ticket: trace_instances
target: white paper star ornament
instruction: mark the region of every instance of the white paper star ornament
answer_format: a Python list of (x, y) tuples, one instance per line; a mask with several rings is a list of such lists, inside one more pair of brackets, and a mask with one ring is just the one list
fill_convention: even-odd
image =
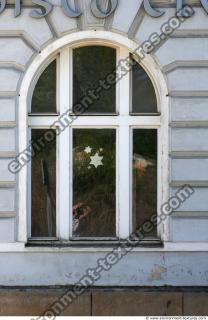
[(87, 146), (84, 151), (85, 153), (90, 154), (92, 150), (93, 149), (89, 146)]
[(103, 156), (99, 156), (99, 155), (97, 152), (95, 155), (90, 157), (91, 158), (91, 162), (90, 163), (92, 166), (93, 164), (95, 168), (98, 168), (98, 166), (103, 166), (102, 159), (103, 161)]

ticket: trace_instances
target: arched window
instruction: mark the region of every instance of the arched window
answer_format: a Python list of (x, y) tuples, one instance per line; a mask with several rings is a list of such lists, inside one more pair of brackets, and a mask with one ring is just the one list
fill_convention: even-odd
[[(157, 104), (157, 99), (154, 87), (147, 73), (128, 50), (122, 47), (102, 45), (95, 43), (86, 46), (66, 47), (50, 60), (47, 67), (42, 71), (35, 83), (29, 115), (30, 138), (32, 143), (34, 153), (31, 165), (31, 184), (30, 188), (31, 212), (30, 238), (35, 239), (84, 240), (116, 240), (127, 237), (157, 213), (158, 185), (158, 163), (160, 156), (158, 152), (158, 131), (161, 125), (160, 113)], [(144, 237), (156, 239), (158, 235), (156, 225)], [(128, 58), (131, 68), (127, 70), (125, 62)]]

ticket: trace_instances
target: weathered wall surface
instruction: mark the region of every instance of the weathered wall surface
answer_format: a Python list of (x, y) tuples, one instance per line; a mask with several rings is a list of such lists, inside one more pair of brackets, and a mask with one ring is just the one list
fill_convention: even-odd
[[(183, 24), (172, 36), (156, 49), (153, 55), (167, 80), (170, 99), (170, 116), (169, 120), (170, 128), (169, 150), (170, 154), (169, 167), (170, 194), (174, 193), (175, 189), (185, 183), (193, 185), (196, 193), (177, 211), (173, 215), (170, 222), (170, 232), (169, 241), (178, 242), (193, 242), (199, 243), (207, 242), (208, 216), (207, 202), (208, 194), (208, 55), (207, 21), (208, 17), (202, 7), (194, 7), (195, 11), (194, 16)], [(148, 16), (141, 5), (142, 0), (120, 0), (118, 8), (114, 14), (105, 20), (97, 20), (89, 10), (89, 0), (76, 0), (76, 8), (81, 9), (84, 13), (79, 19), (68, 18), (61, 10), (59, 1), (54, 2), (55, 6), (52, 12), (47, 18), (39, 19), (33, 19), (28, 15), (32, 8), (28, 5), (23, 7), (21, 16), (14, 18), (13, 8), (9, 7), (0, 15), (0, 243), (15, 243), (17, 239), (18, 209), (18, 177), (11, 174), (7, 167), (9, 162), (19, 152), (18, 139), (18, 119), (17, 115), (20, 85), (25, 72), (33, 59), (45, 47), (56, 39), (66, 34), (86, 29), (107, 30), (123, 34), (127, 37), (139, 42), (146, 40), (154, 32), (159, 30), (162, 24), (175, 14), (175, 8), (160, 8), (166, 12), (162, 17), (155, 19)], [(110, 285), (207, 285), (208, 279), (207, 263), (208, 253), (198, 246), (195, 252), (163, 252), (159, 250), (148, 252), (136, 252), (132, 253), (110, 272), (103, 274), (99, 284)], [(96, 263), (99, 253), (88, 254), (64, 252), (48, 253), (26, 253), (20, 252), (0, 253), (1, 264), (0, 285), (32, 285), (71, 284), (78, 279), (86, 267)], [(74, 8), (74, 1), (70, 0), (69, 4)], [(103, 9), (107, 2), (102, 2)]]
[[(208, 279), (207, 264), (208, 254), (203, 252), (197, 253), (190, 252), (188, 253), (180, 252), (171, 253), (149, 252), (136, 252), (129, 254), (109, 270), (100, 273), (100, 278), (93, 285), (98, 286), (163, 286), (167, 285), (172, 286), (203, 286), (207, 284)], [(80, 281), (85, 276), (88, 269), (96, 268), (98, 265), (97, 260), (105, 257), (105, 253), (89, 252), (64, 252), (60, 250), (53, 252), (45, 252), (11, 253), (1, 253), (0, 261), (1, 263), (1, 272), (0, 277), (1, 281), (1, 285), (18, 286), (24, 285), (31, 286), (70, 285)]]
[[(108, 289), (103, 292), (103, 288), (89, 290), (86, 292), (61, 312), (60, 316), (146, 316), (179, 316), (184, 315), (188, 316), (193, 315), (206, 315), (208, 311), (207, 302), (208, 293), (205, 291), (197, 291), (191, 292), (188, 290), (173, 290), (171, 293), (168, 288), (162, 292), (150, 288), (149, 290), (128, 289), (116, 290)], [(14, 290), (0, 290), (0, 316), (31, 316), (31, 314), (38, 316), (42, 316), (49, 308), (65, 294), (66, 289), (53, 289), (49, 290), (45, 289), (33, 290), (35, 291), (21, 289), (21, 292)], [(62, 310), (57, 306), (56, 311)]]

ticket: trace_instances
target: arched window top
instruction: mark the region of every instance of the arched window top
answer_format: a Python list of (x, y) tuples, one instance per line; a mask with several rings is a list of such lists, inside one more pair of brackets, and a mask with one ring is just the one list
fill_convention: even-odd
[[(119, 75), (119, 48), (94, 44), (70, 48), (69, 49), (70, 67), (68, 76), (70, 79), (70, 87), (68, 89), (70, 93), (70, 99), (71, 103), (70, 108), (72, 113), (75, 112), (75, 106), (80, 103), (83, 99), (89, 99), (89, 91), (93, 96), (93, 101), (89, 103), (89, 107), (85, 110), (85, 114), (97, 114), (101, 115), (112, 114), (119, 114), (120, 109), (118, 96), (119, 84), (120, 80)], [(32, 99), (31, 114), (58, 114), (58, 99), (60, 85), (59, 83), (62, 76), (59, 66), (60, 66), (59, 60), (61, 55), (58, 55), (46, 68), (39, 77), (34, 89)], [(130, 103), (126, 107), (130, 114), (136, 114), (145, 115), (158, 113), (157, 100), (155, 90), (151, 80), (149, 76), (140, 64), (136, 62), (129, 53), (130, 57), (133, 61), (133, 66), (129, 73)], [(129, 58), (128, 53), (126, 58)]]
[(153, 114), (158, 112), (157, 104), (157, 100), (155, 90), (151, 80), (146, 72), (142, 67), (140, 64), (139, 64), (134, 60), (133, 59), (134, 65), (133, 63), (132, 74), (132, 113), (145, 114)]
[(42, 73), (39, 78), (37, 82), (33, 93), (32, 102), (31, 112), (34, 113), (56, 113), (57, 111), (57, 59), (54, 59), (46, 68)]

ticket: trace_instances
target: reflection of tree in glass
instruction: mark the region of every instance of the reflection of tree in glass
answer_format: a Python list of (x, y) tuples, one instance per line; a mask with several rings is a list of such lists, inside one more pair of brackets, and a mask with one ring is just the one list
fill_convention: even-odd
[[(109, 236), (115, 236), (115, 179), (116, 181), (115, 172), (115, 130), (110, 129), (108, 130), (102, 129), (98, 130), (94, 129), (74, 129), (74, 164), (73, 171), (74, 177), (73, 181), (74, 185), (74, 206), (77, 203), (82, 203), (90, 207), (92, 211), (90, 215), (90, 220), (88, 224), (82, 228), (80, 236), (96, 236), (100, 237)], [(89, 164), (91, 160), (90, 156), (97, 153), (104, 158), (102, 158), (103, 166), (96, 167)], [(91, 154), (88, 154), (84, 151), (87, 146), (91, 146), (92, 150)]]

